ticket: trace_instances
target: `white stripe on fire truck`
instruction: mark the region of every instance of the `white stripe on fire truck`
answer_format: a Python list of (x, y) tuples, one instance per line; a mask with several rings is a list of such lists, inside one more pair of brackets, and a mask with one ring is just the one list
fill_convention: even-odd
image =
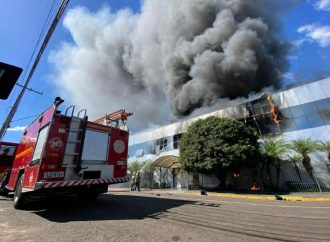
[(114, 178), (112, 179), (94, 179), (88, 180), (72, 181), (68, 181), (52, 182), (48, 182), (44, 183), (43, 187), (46, 188), (55, 187), (74, 186), (78, 186), (94, 184), (112, 183), (117, 182), (126, 182), (130, 179), (126, 178)]

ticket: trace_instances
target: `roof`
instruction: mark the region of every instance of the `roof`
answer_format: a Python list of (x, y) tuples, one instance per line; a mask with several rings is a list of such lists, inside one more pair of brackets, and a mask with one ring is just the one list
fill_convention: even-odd
[(170, 168), (179, 168), (180, 166), (179, 162), (178, 161), (178, 156), (170, 155), (166, 155), (168, 156), (163, 156), (159, 158), (152, 162), (152, 165), (157, 167)]

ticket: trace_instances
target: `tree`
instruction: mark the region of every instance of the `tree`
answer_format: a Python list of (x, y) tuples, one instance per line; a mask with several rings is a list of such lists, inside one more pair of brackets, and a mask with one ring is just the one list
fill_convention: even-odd
[(292, 141), (292, 142), (289, 146), (291, 149), (302, 156), (302, 163), (305, 169), (314, 182), (315, 184), (315, 181), (313, 173), (313, 169), (310, 162), (311, 162), (311, 160), (309, 156), (309, 154), (314, 152), (318, 150), (318, 143), (315, 141), (310, 140), (312, 139), (299, 139)]
[(301, 183), (302, 181), (302, 180), (299, 168), (298, 169), (297, 163), (303, 162), (302, 161), (303, 157), (300, 155), (290, 155), (292, 156), (288, 156), (288, 160), (294, 165), (295, 170), (299, 177), (300, 181)]
[(230, 171), (234, 174), (239, 172), (240, 168), (245, 167), (253, 167), (259, 159), (259, 151), (258, 134), (253, 128), (247, 127), (244, 123), (228, 118), (209, 117), (204, 120), (199, 120), (195, 122), (188, 128), (187, 132), (183, 134), (180, 145), (180, 154), (179, 161), (183, 169), (187, 171), (206, 173), (213, 173), (218, 177), (222, 185), (224, 186), (228, 172)]
[(279, 181), (281, 168), (281, 164), (282, 158), (288, 151), (289, 150), (287, 142), (286, 143), (283, 139), (269, 138), (265, 138), (261, 144), (261, 152), (264, 158), (263, 167), (262, 165), (261, 173), (261, 175), (266, 164), (267, 169), (268, 177), (269, 175), (271, 185), (273, 185), (272, 183), (270, 171), (270, 163), (274, 163), (276, 170), (276, 189), (280, 188), (279, 187)]
[(128, 164), (128, 170), (132, 172), (133, 173), (139, 171), (146, 163), (146, 161), (141, 162), (137, 161), (134, 161)]
[(325, 142), (320, 142), (318, 146), (318, 150), (322, 151), (323, 152), (327, 153), (329, 163), (330, 161), (330, 141), (323, 141)]

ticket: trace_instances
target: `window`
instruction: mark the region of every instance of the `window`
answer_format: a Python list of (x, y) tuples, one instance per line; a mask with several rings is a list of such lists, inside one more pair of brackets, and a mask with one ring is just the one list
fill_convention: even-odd
[(315, 127), (323, 126), (324, 124), (324, 122), (322, 118), (319, 114), (311, 114), (313, 115), (308, 115), (307, 118), (309, 122), (309, 123), (312, 128)]
[(33, 156), (32, 161), (40, 159), (42, 154), (43, 148), (47, 137), (49, 126), (48, 124), (47, 126), (46, 126), (40, 130), (39, 134), (35, 148)]
[(289, 108), (283, 108), (285, 109), (281, 109), (279, 113), (281, 120), (286, 119), (292, 119), (292, 115)]
[(0, 149), (0, 155), (5, 156), (13, 156), (16, 146), (2, 145)]
[(128, 150), (129, 152), (129, 157), (142, 156), (146, 154), (146, 152), (144, 148), (145, 144), (146, 143), (138, 143), (140, 144), (136, 144), (129, 146)]
[(307, 115), (314, 114), (318, 112), (317, 108), (315, 104), (316, 103), (309, 103), (302, 105), (303, 110), (306, 116)]
[(17, 146), (3, 145), (0, 148), (0, 166), (11, 166), (13, 162), (14, 158), (13, 155), (15, 151), (16, 147)]
[(274, 134), (279, 133), (280, 131), (278, 126), (272, 118), (271, 114), (267, 114), (267, 115), (257, 117), (257, 121), (260, 132), (264, 135), (273, 133)]
[(139, 149), (137, 150), (136, 151), (134, 156), (136, 157), (140, 157), (143, 156), (144, 150), (143, 149)]
[(291, 119), (283, 119), (282, 121), (281, 119), (280, 126), (281, 132), (289, 132), (297, 130), (296, 127), (295, 122)]
[(182, 134), (177, 134), (173, 136), (173, 148), (175, 149), (179, 149), (182, 136)]
[(300, 118), (295, 118), (294, 120), (297, 128), (298, 130), (302, 129), (306, 129), (311, 128), (311, 127), (306, 117), (298, 117)]
[(318, 112), (323, 112), (330, 111), (330, 99), (322, 99), (324, 100), (317, 101), (316, 103), (317, 109), (320, 111)]
[(328, 112), (322, 112), (321, 115), (325, 124), (328, 125), (330, 125), (330, 111), (326, 111)]
[(109, 135), (108, 133), (100, 132), (89, 130), (86, 131), (84, 146), (82, 157), (82, 161), (83, 160), (106, 161), (108, 156), (108, 147)]
[(166, 150), (167, 144), (167, 138), (165, 137), (166, 138), (162, 138), (158, 139), (155, 141), (156, 153)]
[(299, 106), (291, 107), (290, 110), (293, 118), (303, 117), (304, 116), (304, 112), (301, 106), (301, 105)]

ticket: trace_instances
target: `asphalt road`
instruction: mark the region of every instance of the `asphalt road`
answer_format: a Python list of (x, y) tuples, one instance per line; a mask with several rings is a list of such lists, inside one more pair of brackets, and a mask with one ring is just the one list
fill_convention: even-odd
[(13, 209), (11, 199), (0, 197), (0, 241), (199, 241), (295, 241), (330, 241), (330, 203), (319, 203), (276, 201), (257, 201), (234, 199), (214, 198), (206, 196), (193, 196), (178, 194), (168, 194), (125, 192), (117, 192), (117, 193), (101, 195), (94, 203), (83, 203), (73, 197), (62, 198), (33, 205), (24, 211)]

